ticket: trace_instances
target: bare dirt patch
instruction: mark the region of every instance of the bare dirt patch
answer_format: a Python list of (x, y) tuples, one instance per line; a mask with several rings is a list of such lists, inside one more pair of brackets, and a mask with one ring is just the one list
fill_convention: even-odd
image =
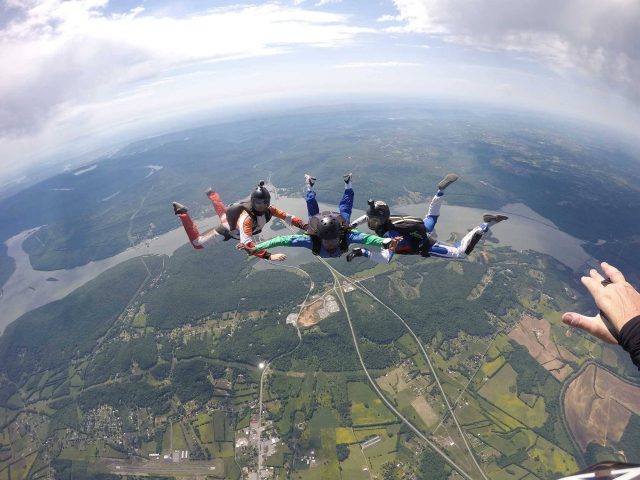
[(322, 308), (324, 303), (322, 299), (318, 299), (318, 300), (311, 304), (306, 306), (301, 312), (298, 319), (298, 324), (300, 327), (307, 328), (312, 326), (318, 323), (321, 319), (320, 315), (318, 314), (318, 310)]
[(594, 365), (589, 365), (580, 376), (571, 382), (567, 388), (564, 399), (564, 405), (565, 415), (570, 429), (580, 448), (584, 451), (590, 442), (606, 445), (609, 441), (618, 442), (622, 436), (628, 424), (631, 413), (640, 414), (640, 387), (630, 385), (611, 373)]
[(436, 425), (439, 421), (439, 417), (424, 397), (420, 396), (410, 403), (418, 415), (423, 421), (427, 427), (432, 427)]
[(489, 269), (487, 273), (483, 277), (479, 283), (475, 286), (467, 298), (467, 300), (473, 300), (479, 298), (482, 294), (486, 288), (491, 282), (495, 273), (493, 269)]
[[(551, 336), (551, 324), (545, 319), (537, 319), (529, 315), (523, 315), (522, 320), (509, 332), (509, 337), (527, 349), (532, 357), (533, 357), (551, 374), (560, 381), (562, 381), (573, 372), (572, 368), (566, 364), (565, 358), (554, 341)], [(574, 358), (570, 353), (565, 350), (565, 355), (568, 353)]]

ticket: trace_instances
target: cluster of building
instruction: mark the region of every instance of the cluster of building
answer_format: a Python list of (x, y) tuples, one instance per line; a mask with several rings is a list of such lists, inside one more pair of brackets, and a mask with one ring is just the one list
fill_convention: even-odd
[[(189, 452), (186, 450), (174, 450), (167, 454), (162, 454), (162, 460), (166, 463), (178, 463), (184, 461), (189, 461)], [(150, 460), (160, 460), (161, 454), (157, 453), (153, 453), (149, 455)]]

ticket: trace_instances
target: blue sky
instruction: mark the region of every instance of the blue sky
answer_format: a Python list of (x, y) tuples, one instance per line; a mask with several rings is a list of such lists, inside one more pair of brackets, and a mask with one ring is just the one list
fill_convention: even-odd
[(221, 118), (234, 112), (250, 113), (268, 105), (322, 104), (333, 99), (388, 98), (399, 97), (481, 102), (563, 114), (633, 132), (640, 122), (640, 3), (636, 0), (422, 0), (286, 0), (250, 3), (100, 0), (5, 0), (0, 6), (0, 158), (0, 176), (7, 176), (44, 159), (77, 155), (106, 146), (186, 125), (195, 118)]

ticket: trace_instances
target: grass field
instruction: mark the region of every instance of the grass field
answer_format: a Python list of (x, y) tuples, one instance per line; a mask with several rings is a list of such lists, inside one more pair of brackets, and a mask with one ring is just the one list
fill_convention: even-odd
[(142, 304), (139, 310), (136, 314), (132, 322), (132, 327), (135, 328), (142, 328), (142, 329), (146, 327), (146, 321), (145, 306), (146, 305)]
[(503, 468), (499, 466), (494, 462), (484, 467), (485, 474), (492, 480), (526, 480), (533, 480), (538, 477), (533, 476), (526, 477), (530, 475), (528, 471), (518, 466), (512, 465)]
[(351, 427), (337, 427), (336, 430), (336, 444), (350, 444), (357, 443), (357, 439)]
[(504, 364), (505, 360), (503, 356), (498, 356), (495, 360), (484, 363), (481, 368), (482, 373), (487, 377), (491, 378)]
[(354, 426), (358, 426), (383, 423), (394, 421), (395, 417), (392, 413), (377, 396), (373, 390), (366, 384), (361, 382), (350, 382), (348, 385), (348, 391), (349, 397), (352, 403), (351, 411)]
[(523, 466), (533, 471), (537, 471), (543, 476), (548, 476), (548, 472), (552, 472), (554, 478), (567, 475), (577, 471), (579, 469), (573, 457), (565, 451), (541, 437), (538, 437), (536, 444), (529, 452), (529, 459), (523, 462)]
[(369, 480), (369, 469), (370, 469), (368, 461), (362, 452), (359, 446), (353, 445), (349, 447), (349, 456), (345, 461), (340, 463), (341, 471), (341, 480)]
[(185, 438), (182, 426), (178, 423), (173, 423), (172, 428), (168, 428), (165, 433), (163, 439), (163, 450), (168, 450), (172, 446), (174, 450), (189, 450), (189, 448)]
[(544, 400), (541, 396), (532, 408), (516, 396), (516, 373), (511, 366), (507, 364), (502, 367), (478, 392), (482, 396), (501, 409), (531, 428), (542, 426), (546, 420), (547, 416), (544, 406)]
[(336, 434), (335, 430), (338, 425), (337, 413), (331, 409), (326, 407), (321, 407), (316, 410), (307, 427), (309, 431), (309, 444), (311, 448), (324, 448), (325, 444), (323, 440), (323, 434), (325, 438), (329, 435), (328, 430), (331, 430), (334, 440), (333, 448), (335, 451), (335, 440)]
[(383, 435), (380, 435), (381, 441), (380, 441), (374, 445), (363, 450), (364, 455), (368, 458), (373, 472), (380, 473), (381, 467), (384, 463), (396, 461), (397, 447), (398, 439), (397, 434), (399, 430), (399, 427), (392, 427), (387, 429)]
[(211, 444), (214, 442), (214, 438), (213, 423), (208, 415), (206, 415), (207, 419), (205, 422), (201, 423), (196, 427), (200, 434), (201, 442), (204, 444)]

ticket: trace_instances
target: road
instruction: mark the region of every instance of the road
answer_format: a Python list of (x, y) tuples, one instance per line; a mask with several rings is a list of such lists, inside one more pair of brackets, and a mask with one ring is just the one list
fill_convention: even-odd
[(324, 263), (331, 272), (334, 278), (336, 293), (345, 311), (346, 316), (352, 336), (357, 355), (363, 370), (373, 388), (381, 399), (394, 414), (425, 442), (462, 476), (468, 480), (473, 480), (473, 478), (465, 472), (463, 468), (454, 461), (443, 451), (417, 428), (405, 417), (401, 414), (387, 398), (380, 389), (375, 381), (371, 376), (363, 360), (357, 340), (344, 294), (341, 288), (339, 276), (343, 276), (324, 261)]

